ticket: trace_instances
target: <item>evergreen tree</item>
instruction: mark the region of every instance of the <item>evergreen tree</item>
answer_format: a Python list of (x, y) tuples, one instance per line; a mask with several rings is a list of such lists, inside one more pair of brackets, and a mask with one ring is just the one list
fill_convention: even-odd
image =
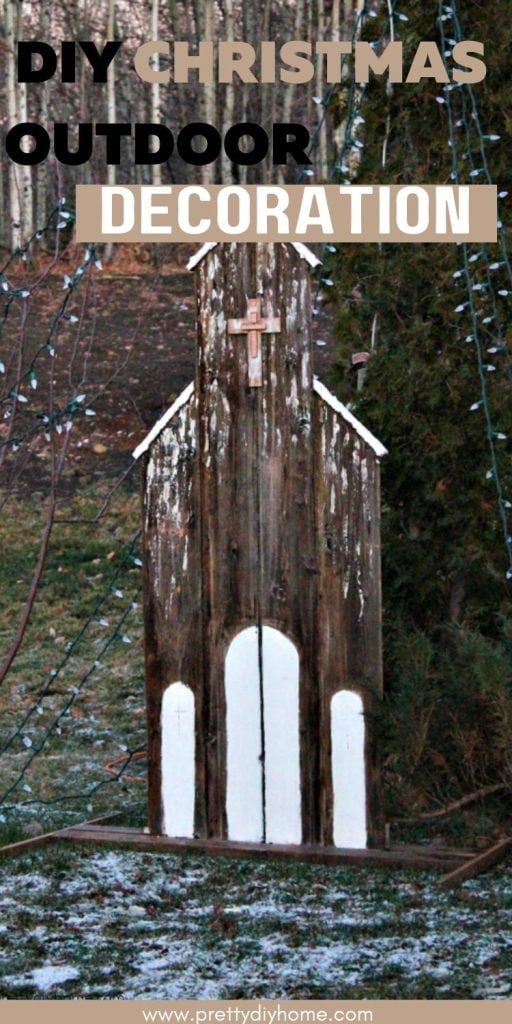
[[(511, 777), (506, 752), (512, 740), (511, 636), (509, 557), (503, 529), (508, 506), (498, 500), (497, 481), (512, 502), (510, 447), (512, 443), (511, 377), (509, 356), (511, 286), (501, 244), (471, 247), (467, 252), (469, 281), (464, 271), (464, 248), (453, 244), (341, 244), (329, 258), (326, 275), (335, 282), (328, 296), (335, 301), (338, 344), (333, 383), (338, 393), (390, 449), (382, 464), (385, 674), (391, 727), (389, 764), (401, 773), (401, 796), (422, 802)], [(413, 2), (400, 6), (409, 19), (395, 21), (395, 29), (403, 42), (405, 68), (420, 40), (434, 39), (447, 55), (458, 37), (483, 40), (488, 73), (482, 84), (445, 89), (435, 81), (389, 86), (375, 77), (366, 89), (361, 109), (364, 120), (356, 130), (363, 145), (352, 183), (410, 184), (487, 183), (486, 167), (501, 191), (506, 191), (510, 173), (510, 130), (512, 107), (509, 76), (512, 39), (509, 4), (500, 0), (492, 8), (472, 0), (448, 4)], [(351, 356), (361, 350), (371, 352), (363, 390), (356, 392)], [(498, 469), (496, 480), (482, 401), (481, 378), (485, 385)], [(386, 4), (379, 20), (369, 20), (368, 40), (388, 33)], [(340, 118), (350, 115), (353, 95), (344, 90), (335, 98)], [(483, 365), (480, 378), (470, 303), (474, 304)], [(507, 198), (500, 199), (500, 216), (506, 224)]]

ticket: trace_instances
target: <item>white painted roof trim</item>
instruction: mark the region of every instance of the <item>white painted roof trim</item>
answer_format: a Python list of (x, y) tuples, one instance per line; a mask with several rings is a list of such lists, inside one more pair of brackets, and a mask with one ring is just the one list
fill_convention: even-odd
[[(282, 243), (283, 244), (291, 244), (299, 256), (303, 259), (313, 268), (321, 265), (321, 260), (306, 246), (302, 243), (298, 242)], [(186, 267), (190, 271), (194, 269), (210, 251), (211, 251), (220, 243), (214, 242), (210, 242), (203, 245), (189, 260)]]
[(313, 391), (328, 404), (333, 410), (341, 415), (343, 419), (353, 427), (361, 439), (370, 446), (379, 458), (387, 454), (387, 450), (382, 444), (332, 393), (317, 377), (314, 377)]
[(153, 442), (176, 414), (190, 399), (194, 390), (194, 382), (191, 382), (181, 393), (165, 413), (155, 424), (144, 440), (138, 446), (133, 453), (133, 458), (136, 460), (147, 451)]
[(191, 271), (201, 262), (205, 255), (216, 247), (220, 243), (214, 242), (210, 242), (204, 244), (189, 260), (187, 263), (187, 270)]
[[(377, 456), (381, 457), (387, 453), (387, 449), (375, 437), (329, 390), (319, 379), (314, 377), (313, 391), (321, 398), (348, 423), (355, 429), (357, 433), (374, 451)], [(133, 458), (137, 460), (147, 451), (153, 442), (176, 414), (190, 399), (194, 391), (194, 382), (191, 382), (182, 392), (159, 420), (155, 424), (146, 437), (133, 452)]]
[(322, 262), (307, 246), (299, 242), (290, 243), (301, 258), (303, 259), (313, 268), (320, 266)]

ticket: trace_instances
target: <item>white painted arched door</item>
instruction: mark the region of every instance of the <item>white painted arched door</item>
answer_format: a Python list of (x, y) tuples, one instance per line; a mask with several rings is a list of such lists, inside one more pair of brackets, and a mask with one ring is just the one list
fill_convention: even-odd
[(365, 761), (365, 728), (362, 699), (358, 694), (347, 690), (341, 690), (334, 695), (331, 702), (331, 735), (333, 802), (333, 839), (335, 847), (363, 849), (367, 846), (366, 782)]
[(227, 777), (226, 806), (229, 838), (235, 841), (299, 844), (302, 838), (300, 784), (299, 725), (299, 656), (294, 644), (281, 632), (268, 626), (246, 628), (234, 638), (227, 652), (225, 672), (227, 747)]
[(195, 702), (192, 690), (179, 681), (168, 687), (163, 694), (161, 717), (161, 758), (163, 821), (163, 833), (168, 836), (190, 838), (194, 837), (195, 781)]
[(226, 805), (229, 839), (259, 842), (263, 841), (262, 734), (258, 628), (251, 627), (238, 634), (232, 642), (227, 652), (225, 670), (227, 755), (227, 782)]

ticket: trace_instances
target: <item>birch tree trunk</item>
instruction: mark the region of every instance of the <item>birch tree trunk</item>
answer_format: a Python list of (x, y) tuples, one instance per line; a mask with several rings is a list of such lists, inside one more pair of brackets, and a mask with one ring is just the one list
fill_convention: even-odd
[[(115, 62), (112, 62), (108, 70), (107, 77), (107, 121), (110, 123), (116, 123), (116, 81)], [(116, 36), (115, 0), (108, 0), (107, 34), (106, 38), (110, 40), (114, 40)], [(107, 168), (107, 182), (109, 186), (116, 186), (116, 165), (110, 163)], [(112, 243), (107, 243), (105, 250), (105, 255), (108, 260), (112, 255)]]
[[(36, 167), (36, 196), (35, 219), (36, 226), (40, 228), (44, 225), (47, 215), (47, 188), (48, 166), (45, 160)], [(51, 39), (52, 3), (40, 3), (39, 22), (39, 36), (41, 40)], [(38, 87), (39, 103), (39, 121), (46, 129), (48, 126), (48, 83), (41, 83)], [(82, 120), (85, 120), (82, 111), (81, 113)], [(42, 238), (43, 246), (46, 239)]]
[[(342, 0), (333, 0), (332, 6), (331, 23), (331, 33), (330, 38), (334, 41), (339, 41), (342, 37)], [(341, 125), (334, 126), (331, 119), (330, 132), (336, 153), (338, 153), (340, 149), (342, 137), (341, 130)]]
[[(212, 0), (204, 0), (203, 14), (200, 23), (199, 38), (208, 41), (215, 41), (216, 36), (215, 29), (215, 6)], [(203, 84), (204, 96), (204, 121), (215, 126), (217, 117), (217, 95), (215, 82)], [(204, 185), (213, 184), (215, 175), (214, 164), (204, 165), (201, 169), (201, 177)]]
[[(7, 103), (8, 125), (9, 129), (18, 122), (18, 111), (16, 85), (16, 32), (18, 8), (17, 0), (5, 0), (5, 31), (7, 58)], [(21, 230), (21, 200), (22, 186), (20, 168), (15, 162), (9, 161), (8, 199), (9, 205), (10, 235), (10, 243), (13, 250), (20, 247), (22, 235)]]
[[(171, 38), (173, 42), (187, 40), (191, 43), (190, 27), (190, 16), (188, 4), (181, 3), (177, 0), (169, 0), (169, 10), (171, 26)], [(189, 104), (195, 95), (195, 89), (193, 85), (183, 85), (173, 85), (174, 108), (176, 112), (175, 119), (170, 128), (186, 125), (191, 120), (196, 120), (195, 114), (193, 118), (188, 116)], [(185, 180), (190, 180), (191, 176), (186, 165), (182, 165), (181, 172), (186, 175)]]
[[(154, 124), (160, 122), (161, 101), (160, 82), (153, 82), (151, 85), (151, 119)], [(151, 28), (150, 39), (155, 40), (159, 39), (159, 0), (152, 0), (151, 13)], [(161, 164), (152, 164), (152, 184), (155, 186), (160, 186), (162, 182)], [(159, 64), (159, 57), (156, 53), (151, 59), (151, 65), (154, 70), (158, 70)]]
[[(317, 156), (316, 162), (319, 176), (322, 180), (326, 179), (328, 174), (327, 165), (327, 127), (326, 108), (320, 104), (317, 106), (319, 119), (317, 134), (317, 144), (316, 148)], [(317, 0), (317, 32), (316, 37), (318, 42), (325, 40), (325, 0)], [(316, 87), (317, 97), (321, 100), (325, 99), (324, 92), (324, 83), (322, 62), (318, 61), (317, 66)]]
[[(361, 34), (361, 25), (358, 21), (358, 16), (364, 6), (364, 0), (343, 0), (343, 38), (348, 41), (357, 42)], [(353, 148), (350, 152), (344, 154), (344, 163), (348, 164), (349, 169), (351, 173), (355, 173), (360, 161), (360, 157), (359, 150)], [(346, 119), (343, 119), (339, 125), (337, 138), (339, 138), (338, 153), (340, 149), (342, 140), (345, 136), (346, 126)], [(343, 64), (343, 87), (346, 95), (347, 85), (350, 75), (349, 69), (346, 62)]]
[[(283, 106), (283, 122), (288, 123), (292, 120), (293, 108), (293, 103), (295, 96), (295, 86), (292, 84), (287, 84), (284, 91)], [(297, 0), (295, 10), (295, 15), (293, 33), (293, 38), (299, 40), (303, 38), (302, 34), (304, 22), (305, 4), (305, 0)], [(285, 183), (286, 168), (279, 167), (278, 176), (280, 182)]]
[[(20, 172), (21, 194), (20, 200), (21, 210), (21, 237), (22, 245), (26, 243), (33, 233), (34, 229), (33, 186), (33, 174), (31, 165), (21, 165)], [(28, 104), (27, 85), (24, 81), (15, 85), (18, 91), (18, 113), (19, 121), (23, 123), (29, 121), (28, 112)], [(20, 2), (17, 11), (16, 42), (23, 38), (23, 6)], [(31, 145), (27, 142), (22, 143), (22, 149), (27, 152)]]
[(331, 39), (337, 42), (340, 38), (340, 31), (341, 27), (340, 23), (341, 15), (341, 0), (333, 0), (332, 4), (331, 27)]
[[(235, 99), (234, 86), (232, 83), (225, 86), (225, 101), (223, 113), (223, 130), (224, 134), (234, 122), (234, 103)], [(234, 42), (235, 37), (234, 26), (234, 5), (233, 0), (224, 0), (224, 9), (225, 39), (229, 42)], [(223, 148), (221, 160), (221, 168), (222, 184), (228, 184), (232, 182), (233, 174), (232, 165)]]

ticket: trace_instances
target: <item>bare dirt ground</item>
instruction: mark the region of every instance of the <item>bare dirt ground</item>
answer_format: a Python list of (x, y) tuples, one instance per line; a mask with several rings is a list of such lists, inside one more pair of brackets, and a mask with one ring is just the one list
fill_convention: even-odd
[[(55, 340), (55, 357), (50, 362), (45, 354), (38, 362), (39, 391), (35, 395), (28, 391), (32, 406), (40, 396), (42, 412), (52, 372), (55, 401), (78, 387), (85, 368), (84, 390), (96, 416), (82, 427), (80, 443), (75, 444), (66, 477), (68, 486), (89, 479), (117, 478), (129, 465), (132, 450), (166, 408), (194, 376), (196, 327), (195, 275), (186, 270), (186, 261), (192, 250), (187, 246), (175, 246), (158, 268), (137, 252), (113, 256), (114, 260), (99, 271), (94, 269), (73, 293), (67, 312), (78, 318), (78, 324), (61, 324)], [(29, 296), (25, 313), (26, 352), (28, 356), (43, 344), (63, 297), (63, 274), (71, 274), (80, 254), (73, 249)], [(333, 356), (332, 310), (321, 311), (312, 323), (316, 373), (325, 379)], [(15, 348), (21, 313), (13, 304), (4, 325), (3, 352)], [(18, 480), (22, 489), (40, 489), (45, 476), (44, 456), (35, 469), (33, 461)], [(40, 268), (28, 268), (23, 279), (15, 273), (9, 281), (16, 287), (31, 287), (41, 276)]]

